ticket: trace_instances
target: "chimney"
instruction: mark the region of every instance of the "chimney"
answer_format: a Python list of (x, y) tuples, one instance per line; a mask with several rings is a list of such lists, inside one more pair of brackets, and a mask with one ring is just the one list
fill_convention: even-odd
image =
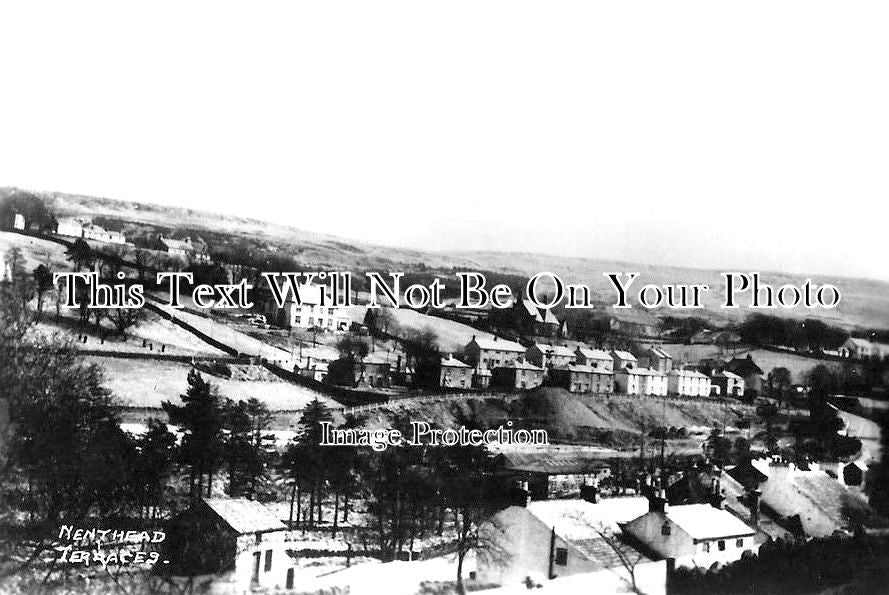
[(649, 512), (656, 512), (665, 513), (667, 508), (667, 502), (665, 496), (665, 491), (662, 489), (653, 493), (648, 497), (649, 503)]
[(712, 480), (712, 485), (711, 504), (714, 508), (721, 509), (723, 508), (724, 498), (722, 495), (720, 487), (720, 481), (717, 477)]

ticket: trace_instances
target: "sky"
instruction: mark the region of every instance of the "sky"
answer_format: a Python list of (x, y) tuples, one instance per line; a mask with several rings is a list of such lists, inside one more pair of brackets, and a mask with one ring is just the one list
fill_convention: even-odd
[(887, 278), (884, 205), (889, 189), (889, 4), (882, 2), (595, 2), (458, 1), (432, 2), (370, 2), (31, 2), (0, 6), (0, 185), (103, 196), (240, 214), (375, 243), (441, 250), (525, 251), (707, 268), (765, 270)]

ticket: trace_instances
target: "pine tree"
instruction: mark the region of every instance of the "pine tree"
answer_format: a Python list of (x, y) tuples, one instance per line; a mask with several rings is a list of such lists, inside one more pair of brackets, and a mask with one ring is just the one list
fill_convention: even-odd
[(180, 461), (190, 466), (190, 491), (193, 498), (200, 498), (205, 492), (208, 497), (212, 494), (213, 477), (222, 462), (224, 447), (223, 425), (224, 421), (223, 403), (215, 386), (204, 381), (200, 373), (194, 369), (189, 372), (187, 379), (189, 389), (180, 397), (184, 405), (178, 406), (166, 401), (161, 404), (171, 423), (180, 427), (184, 433), (180, 449)]

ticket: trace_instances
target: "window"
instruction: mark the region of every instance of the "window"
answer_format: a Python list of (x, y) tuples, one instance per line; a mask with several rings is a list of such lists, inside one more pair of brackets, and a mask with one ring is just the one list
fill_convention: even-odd
[(736, 542), (736, 547), (741, 548), (743, 547), (743, 539), (737, 539)]
[(265, 554), (264, 571), (267, 572), (271, 571), (272, 567), (272, 560), (273, 550), (266, 550)]
[(561, 566), (567, 566), (567, 558), (568, 552), (566, 548), (556, 548), (555, 560), (555, 564)]
[(663, 536), (667, 536), (671, 535), (671, 525), (667, 522), (666, 522), (662, 525), (661, 529), (661, 533)]
[(710, 549), (710, 543), (708, 542), (704, 542), (702, 545), (703, 552), (708, 553), (709, 553)]
[(718, 542), (718, 547), (719, 551), (725, 551), (726, 547), (726, 545), (725, 541), (721, 540), (719, 541)]
[(260, 533), (256, 533), (255, 538), (255, 544), (257, 544), (257, 545), (262, 543), (262, 534)]

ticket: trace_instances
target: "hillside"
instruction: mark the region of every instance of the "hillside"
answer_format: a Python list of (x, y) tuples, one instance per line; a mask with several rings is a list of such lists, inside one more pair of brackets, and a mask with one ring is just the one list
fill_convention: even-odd
[[(486, 271), (513, 275), (518, 279), (526, 279), (539, 271), (553, 271), (566, 281), (590, 285), (599, 308), (619, 317), (651, 322), (656, 320), (655, 314), (684, 314), (680, 311), (660, 309), (651, 312), (637, 306), (630, 310), (616, 312), (606, 305), (613, 303), (614, 292), (602, 274), (606, 271), (631, 271), (640, 273), (636, 288), (645, 283), (707, 283), (712, 289), (704, 301), (704, 310), (691, 311), (718, 324), (738, 321), (751, 311), (744, 307), (733, 310), (720, 309), (722, 281), (719, 271), (665, 266), (655, 266), (601, 259), (509, 252), (466, 252), (444, 253), (378, 245), (304, 231), (286, 224), (187, 209), (52, 192), (36, 192), (58, 216), (77, 215), (102, 218), (126, 231), (137, 224), (168, 233), (200, 235), (213, 245), (224, 245), (245, 252), (261, 252), (286, 256), (312, 270), (349, 270), (359, 275), (366, 270), (419, 272), (450, 277), (455, 269)], [(764, 310), (769, 314), (803, 318), (812, 317), (847, 328), (889, 328), (889, 283), (865, 279), (819, 276), (812, 280), (818, 284), (831, 283), (840, 288), (844, 299), (837, 308), (830, 310), (798, 308), (787, 310)], [(764, 280), (776, 288), (786, 283), (801, 284), (807, 276), (762, 272)], [(0, 199), (14, 189), (0, 187)]]
[(455, 427), (469, 420), (484, 427), (494, 427), (512, 422), (518, 427), (541, 427), (547, 430), (551, 440), (588, 440), (619, 449), (637, 449), (640, 433), (659, 427), (685, 428), (688, 439), (671, 441), (670, 451), (697, 452), (701, 441), (713, 427), (726, 427), (731, 435), (734, 427), (742, 418), (754, 422), (754, 435), (757, 431), (753, 407), (735, 403), (729, 406), (716, 402), (633, 397), (622, 395), (598, 396), (572, 394), (562, 389), (544, 388), (521, 395), (476, 396), (456, 399), (446, 396), (413, 400), (393, 401), (370, 412), (368, 424), (372, 427), (389, 427), (395, 418), (421, 419), (441, 428)]

